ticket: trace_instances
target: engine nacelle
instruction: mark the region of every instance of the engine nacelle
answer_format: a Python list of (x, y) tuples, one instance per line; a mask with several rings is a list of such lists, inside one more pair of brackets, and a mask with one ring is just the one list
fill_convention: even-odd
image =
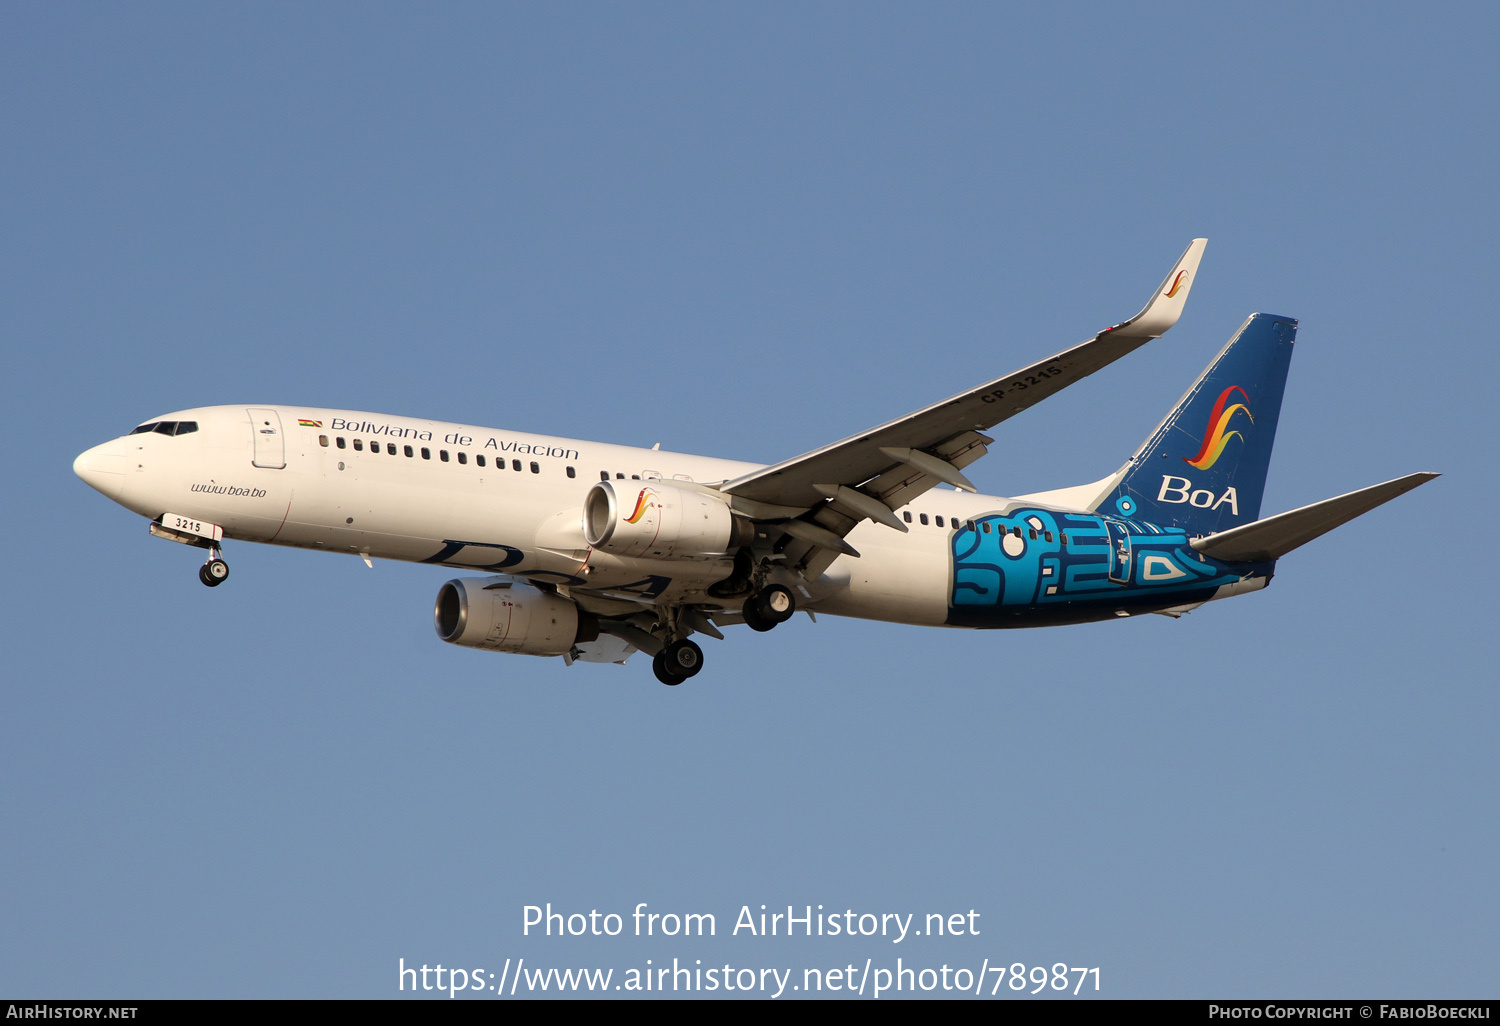
[(453, 579), (441, 586), (435, 605), (435, 628), (445, 642), (493, 651), (554, 657), (568, 653), (575, 643), (597, 639), (598, 621), (571, 601), (504, 577)]
[(753, 523), (734, 514), (725, 502), (709, 494), (683, 489), (658, 481), (601, 481), (592, 486), (584, 499), (583, 526), (586, 541), (596, 549), (622, 557), (713, 559), (753, 541)]

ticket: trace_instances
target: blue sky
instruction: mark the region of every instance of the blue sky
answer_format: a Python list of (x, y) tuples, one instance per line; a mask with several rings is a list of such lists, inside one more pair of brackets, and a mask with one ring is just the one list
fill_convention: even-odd
[[(1487, 5), (705, 5), (10, 5), (0, 11), (0, 311), (9, 425), (0, 823), (0, 992), (16, 996), (395, 996), (397, 960), (499, 969), (504, 960), (623, 969), (678, 959), (798, 968), (856, 961), (1098, 965), (1107, 997), (1493, 996), (1500, 943), (1494, 610), (1485, 519), (1495, 507), (1493, 434), (1497, 14)], [(1186, 616), (1012, 633), (941, 631), (824, 618), (708, 644), (708, 669), (687, 687), (662, 688), (641, 659), (622, 669), (477, 653), (440, 644), (429, 622), (444, 571), (232, 544), (230, 584), (202, 589), (193, 551), (165, 544), (70, 473), (73, 455), (163, 411), (220, 403), (300, 403), (428, 417), (770, 462), (818, 446), (1070, 345), (1133, 313), (1192, 236), (1211, 240), (1187, 313), (1171, 335), (1005, 425), (972, 479), (1006, 495), (1093, 480), (1118, 466), (1250, 311), (1302, 319), (1264, 509), (1278, 511), (1420, 469), (1445, 476), (1286, 558), (1271, 589)], [(981, 936), (889, 942), (726, 936), (741, 905), (913, 913), (980, 911)], [(549, 902), (563, 910), (714, 912), (721, 935), (704, 941), (522, 937), (522, 906)]]

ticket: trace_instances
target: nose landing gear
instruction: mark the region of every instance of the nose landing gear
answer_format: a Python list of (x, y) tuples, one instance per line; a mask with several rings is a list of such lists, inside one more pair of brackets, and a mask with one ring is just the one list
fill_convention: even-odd
[(199, 570), (199, 579), (205, 586), (216, 587), (228, 578), (229, 568), (223, 557), (219, 542), (223, 539), (223, 528), (219, 525), (187, 516), (168, 512), (148, 524), (149, 532), (152, 536), (209, 550), (209, 558)]

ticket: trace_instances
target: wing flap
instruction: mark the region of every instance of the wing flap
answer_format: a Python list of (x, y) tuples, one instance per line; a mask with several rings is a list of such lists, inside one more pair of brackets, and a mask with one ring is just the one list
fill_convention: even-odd
[[(941, 482), (904, 463), (898, 463), (862, 490), (889, 507), (896, 510)], [(788, 530), (794, 537), (782, 548), (789, 565), (805, 565), (805, 572), (814, 578), (825, 570), (839, 553), (826, 544), (816, 544), (809, 539), (795, 538), (795, 530)], [(935, 448), (934, 452), (951, 466), (962, 469), (981, 457), (993, 439), (976, 432), (966, 432)], [(847, 507), (835, 499), (801, 518), (826, 529), (842, 539), (864, 518), (864, 514)]]
[[(894, 509), (902, 507), (942, 482), (937, 477), (924, 473), (908, 464), (898, 463), (865, 488)], [(994, 440), (976, 431), (969, 431), (955, 437), (934, 448), (934, 452), (947, 463), (960, 470), (982, 457)]]
[(1214, 558), (1227, 561), (1262, 561), (1276, 559), (1345, 523), (1440, 475), (1430, 472), (1419, 472), (1339, 496), (1191, 541), (1193, 549)]
[(565, 658), (569, 664), (575, 661), (583, 662), (624, 664), (638, 648), (622, 638), (603, 633), (596, 641), (577, 643)]

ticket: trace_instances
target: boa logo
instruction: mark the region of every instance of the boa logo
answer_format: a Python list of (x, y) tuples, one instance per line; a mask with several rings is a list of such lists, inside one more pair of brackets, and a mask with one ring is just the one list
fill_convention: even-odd
[(1240, 403), (1225, 407), (1232, 393), (1238, 391), (1248, 403), (1248, 396), (1240, 386), (1230, 386), (1220, 394), (1211, 413), (1199, 451), (1193, 458), (1184, 457), (1184, 462), (1200, 470), (1207, 470), (1216, 463), (1231, 438), (1238, 437), (1244, 440), (1239, 431), (1227, 431), (1228, 424), (1236, 412), (1242, 412), (1254, 422), (1247, 405)]
[(644, 487), (639, 494), (635, 507), (631, 515), (626, 519), (626, 523), (635, 524), (641, 519), (656, 497), (654, 490)]
[(1208, 489), (1194, 489), (1191, 481), (1186, 478), (1168, 475), (1163, 475), (1162, 482), (1157, 498), (1158, 502), (1177, 504), (1185, 503), (1195, 507), (1215, 510), (1227, 503), (1234, 515), (1239, 516), (1236, 487), (1229, 486), (1222, 495), (1218, 496)]

